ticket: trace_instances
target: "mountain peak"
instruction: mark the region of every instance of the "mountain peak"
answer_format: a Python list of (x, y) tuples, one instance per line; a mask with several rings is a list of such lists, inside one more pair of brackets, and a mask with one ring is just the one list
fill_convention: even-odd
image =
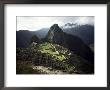
[(50, 43), (55, 43), (60, 44), (64, 42), (63, 40), (64, 40), (63, 34), (64, 34), (63, 30), (57, 25), (59, 24), (53, 24), (50, 28), (48, 33), (47, 36), (47, 41), (52, 42)]
[(50, 27), (59, 27), (58, 24), (54, 24)]
[(50, 31), (59, 32), (63, 32), (62, 29), (57, 25), (59, 24), (54, 24), (50, 27)]
[(58, 27), (58, 24), (54, 24), (52, 25)]

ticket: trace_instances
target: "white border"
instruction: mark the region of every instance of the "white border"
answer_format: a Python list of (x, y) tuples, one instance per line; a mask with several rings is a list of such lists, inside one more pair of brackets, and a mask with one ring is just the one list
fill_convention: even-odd
[[(5, 50), (5, 86), (8, 87), (106, 87), (107, 85), (107, 5), (103, 4), (103, 5), (98, 4), (98, 5), (74, 5), (73, 4), (69, 5), (26, 5), (9, 4), (5, 5), (5, 48), (6, 52)], [(16, 16), (95, 16), (95, 74), (93, 75), (16, 75)]]

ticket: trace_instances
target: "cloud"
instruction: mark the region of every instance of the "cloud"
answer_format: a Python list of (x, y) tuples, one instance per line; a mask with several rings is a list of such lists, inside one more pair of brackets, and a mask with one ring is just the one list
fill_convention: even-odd
[(89, 24), (93, 25), (94, 23), (94, 17), (92, 16), (84, 16), (86, 17), (82, 16), (83, 17), (75, 16), (57, 16), (53, 17), (55, 16), (51, 17), (44, 17), (30, 16), (18, 16), (17, 19), (17, 30), (28, 30), (33, 31), (38, 30), (42, 28), (46, 28), (51, 26), (52, 25), (56, 23), (60, 26), (62, 26), (67, 23), (72, 23), (85, 24)]

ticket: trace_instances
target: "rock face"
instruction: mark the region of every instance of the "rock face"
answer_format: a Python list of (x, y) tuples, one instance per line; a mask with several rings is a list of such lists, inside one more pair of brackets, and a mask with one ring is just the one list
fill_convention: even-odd
[(59, 24), (53, 24), (55, 25), (51, 26), (46, 38), (47, 38), (48, 42), (54, 43), (62, 45), (63, 45), (67, 44), (65, 42), (65, 38), (64, 34), (62, 30), (58, 25)]
[(64, 32), (63, 31), (58, 25), (59, 24), (55, 24), (51, 26), (49, 31), (46, 37), (46, 38), (48, 42), (58, 44), (63, 46), (69, 49), (75, 53), (89, 61), (89, 62), (94, 63), (94, 54), (91, 50), (79, 37), (72, 35), (68, 34)]

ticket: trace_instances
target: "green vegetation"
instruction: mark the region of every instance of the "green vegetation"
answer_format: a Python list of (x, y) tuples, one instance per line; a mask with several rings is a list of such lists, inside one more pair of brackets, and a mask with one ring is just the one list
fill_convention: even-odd
[(65, 60), (66, 58), (64, 53), (60, 53), (59, 50), (57, 50), (54, 44), (48, 43), (46, 41), (46, 43), (38, 45), (38, 50), (42, 52), (43, 53), (48, 53), (46, 54), (51, 55), (55, 58), (61, 61)]
[[(17, 55), (16, 71), (17, 69), (16, 73), (19, 74), (60, 74), (58, 73), (63, 74), (78, 73), (82, 74), (87, 73), (93, 73), (93, 66), (90, 64), (84, 59), (70, 51), (68, 49), (61, 46), (57, 44), (48, 43), (48, 42), (38, 44), (34, 42), (35, 43), (33, 43), (27, 48), (17, 48), (16, 53), (17, 53), (16, 57)], [(50, 67), (51, 69), (51, 70), (49, 69)]]

